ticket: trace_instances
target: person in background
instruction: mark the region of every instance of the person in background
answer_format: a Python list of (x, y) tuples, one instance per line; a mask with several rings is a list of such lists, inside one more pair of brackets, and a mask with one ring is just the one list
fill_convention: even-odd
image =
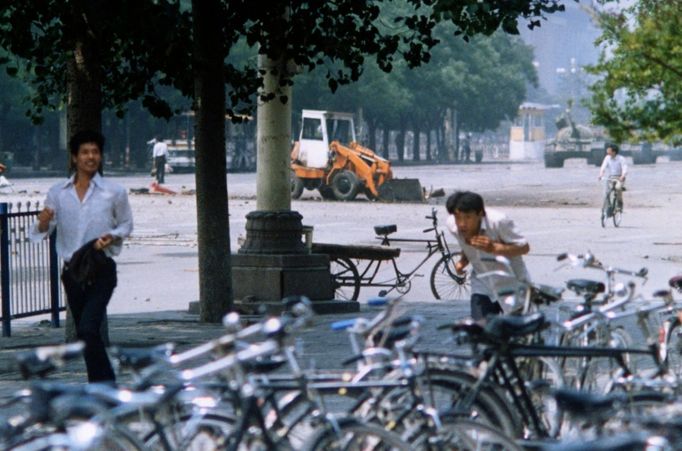
[[(31, 229), (31, 240), (36, 241), (44, 238), (56, 229), (56, 246), (58, 254), (64, 261), (62, 280), (68, 304), (74, 319), (77, 337), (85, 342), (84, 356), (89, 382), (115, 382), (115, 375), (107, 355), (100, 333), (101, 324), (106, 315), (106, 309), (117, 282), (116, 265), (112, 257), (120, 253), (123, 239), (129, 236), (133, 228), (133, 220), (126, 189), (102, 177), (104, 137), (96, 131), (82, 131), (73, 136), (69, 144), (71, 157), (71, 177), (52, 186), (48, 192), (44, 208), (38, 215), (37, 221)], [(96, 271), (90, 271), (85, 278), (74, 266), (75, 255), (95, 255), (91, 262), (97, 265)]]
[(474, 320), (481, 320), (492, 314), (499, 314), (514, 306), (500, 305), (497, 301), (497, 289), (502, 288), (501, 284), (509, 282), (496, 276), (483, 279), (478, 275), (498, 269), (495, 262), (485, 261), (487, 257), (503, 256), (508, 258), (515, 277), (530, 283), (530, 277), (522, 257), (529, 252), (530, 248), (526, 239), (518, 232), (513, 221), (503, 213), (496, 210), (485, 208), (483, 199), (479, 194), (467, 191), (453, 193), (446, 201), (446, 208), (449, 214), (446, 224), (448, 228), (458, 241), (462, 252), (462, 257), (454, 267), (459, 274), (464, 274), (465, 268), (471, 263), (471, 315)]
[(159, 184), (163, 184), (165, 180), (165, 168), (168, 151), (168, 146), (159, 136), (155, 136), (155, 143), (153, 147), (153, 153), (154, 163), (156, 171), (156, 179)]

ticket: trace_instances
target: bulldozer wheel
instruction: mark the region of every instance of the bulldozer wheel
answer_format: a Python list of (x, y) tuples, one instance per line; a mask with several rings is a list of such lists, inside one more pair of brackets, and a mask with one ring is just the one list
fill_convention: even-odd
[(333, 191), (331, 187), (325, 184), (321, 184), (318, 188), (318, 190), (322, 198), (326, 200), (331, 200), (335, 199), (334, 191)]
[(304, 187), (304, 181), (298, 177), (292, 171), (291, 176), (291, 199), (299, 199), (303, 193)]
[(331, 187), (335, 196), (339, 200), (348, 201), (352, 200), (356, 197), (359, 187), (359, 183), (355, 174), (348, 170), (343, 170), (334, 176)]

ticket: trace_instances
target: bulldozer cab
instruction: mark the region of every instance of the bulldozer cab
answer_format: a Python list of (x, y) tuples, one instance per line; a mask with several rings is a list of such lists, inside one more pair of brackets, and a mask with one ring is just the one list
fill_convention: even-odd
[(305, 166), (313, 168), (325, 168), (329, 160), (329, 146), (331, 142), (336, 141), (346, 145), (356, 140), (353, 118), (353, 114), (313, 110), (303, 110), (301, 131), (299, 139), (298, 160)]

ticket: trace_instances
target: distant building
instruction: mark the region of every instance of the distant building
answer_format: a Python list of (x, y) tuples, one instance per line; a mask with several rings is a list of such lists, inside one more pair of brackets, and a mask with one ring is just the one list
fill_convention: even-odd
[(510, 128), (509, 155), (509, 160), (543, 160), (544, 148), (546, 143), (545, 124), (544, 120), (546, 111), (554, 108), (558, 108), (558, 105), (546, 105), (535, 103), (526, 102), (519, 106), (519, 112), (513, 124)]

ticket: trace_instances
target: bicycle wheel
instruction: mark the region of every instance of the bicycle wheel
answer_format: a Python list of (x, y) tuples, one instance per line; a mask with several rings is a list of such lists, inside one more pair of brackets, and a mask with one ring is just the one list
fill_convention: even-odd
[(332, 279), (332, 284), (334, 291), (335, 299), (340, 300), (348, 300), (357, 301), (360, 289), (360, 277), (356, 265), (349, 259), (345, 257), (334, 257), (330, 259), (330, 271)]
[[(450, 450), (473, 451), (521, 451), (523, 448), (515, 443), (512, 439), (502, 433), (499, 429), (474, 421), (451, 416), (441, 416), (442, 426), (437, 432), (438, 437), (444, 449)], [(417, 446), (416, 449), (430, 449), (426, 446)]]
[(325, 424), (315, 432), (305, 444), (302, 449), (306, 451), (324, 451), (333, 450), (356, 451), (410, 451), (411, 447), (397, 435), (388, 431), (380, 426), (365, 423), (353, 418), (345, 417), (335, 419), (335, 425)]
[(607, 218), (610, 216), (611, 201), (610, 196), (610, 192), (607, 192), (606, 196), (605, 196), (601, 212), (601, 223), (602, 227), (605, 227)]
[[(164, 450), (169, 446), (173, 449), (193, 451), (191, 450), (213, 450), (221, 449), (227, 436), (232, 432), (235, 421), (233, 417), (216, 414), (208, 414), (200, 415), (184, 414), (174, 419), (172, 423), (162, 425), (161, 430), (155, 430), (145, 437), (145, 449), (154, 450)], [(168, 442), (166, 446), (163, 441)]]
[[(597, 393), (608, 393), (612, 391), (613, 387), (613, 379), (614, 372), (620, 370), (620, 366), (612, 359), (608, 358), (592, 358), (588, 359), (580, 359), (580, 367), (577, 373), (577, 381), (576, 388)], [(614, 349), (632, 347), (633, 340), (627, 331), (622, 327), (615, 327), (615, 328), (605, 331), (608, 336), (589, 341), (583, 345), (601, 347), (605, 346)], [(623, 358), (625, 363), (632, 372), (636, 372), (635, 364), (629, 354), (624, 353)]]
[(519, 367), (529, 387), (529, 393), (536, 411), (550, 437), (555, 438), (559, 436), (562, 430), (563, 420), (563, 412), (557, 404), (555, 399), (552, 395), (552, 391), (556, 389), (565, 387), (564, 375), (560, 366), (556, 359), (549, 357), (527, 358), (519, 362)]
[(678, 376), (682, 376), (682, 327), (678, 321), (675, 321), (667, 335), (666, 340), (666, 352), (665, 356), (666, 362), (670, 371)]
[(484, 383), (482, 388), (471, 402), (471, 406), (462, 406), (460, 400), (478, 383), (478, 379), (460, 368), (443, 366), (437, 367), (430, 366), (423, 375), (424, 397), (428, 402), (440, 412), (446, 412), (498, 428), (510, 436), (519, 436), (522, 431), (522, 425), (516, 411), (511, 410), (505, 394), (494, 384)]
[(435, 265), (432, 270), (430, 277), (430, 284), (433, 295), (436, 299), (451, 300), (465, 300), (469, 298), (470, 294), (470, 276), (468, 270), (463, 274), (457, 274), (455, 270), (455, 263), (461, 259), (462, 253), (454, 253), (450, 255), (442, 257)]
[(614, 194), (613, 211), (613, 217), (612, 215), (614, 226), (618, 228), (621, 223), (622, 219), (622, 209), (616, 206), (617, 203), (615, 199), (615, 195)]

